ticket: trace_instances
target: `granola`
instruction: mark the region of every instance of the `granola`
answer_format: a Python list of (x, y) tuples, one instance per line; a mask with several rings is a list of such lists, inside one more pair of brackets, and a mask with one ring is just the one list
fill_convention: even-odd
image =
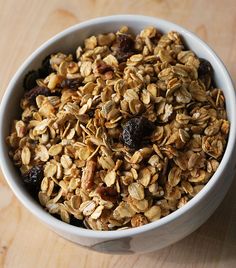
[(117, 32), (88, 37), (82, 45), (78, 47), (73, 55), (60, 52), (47, 56), (39, 70), (35, 70), (26, 75), (24, 85), (26, 92), (21, 101), (22, 114), (20, 120), (15, 120), (7, 140), (9, 147), (9, 154), (15, 165), (20, 171), (22, 180), (28, 190), (47, 211), (67, 223), (95, 230), (117, 230), (144, 225), (162, 218), (183, 206), (203, 188), (217, 169), (224, 153), (230, 127), (225, 108), (225, 99), (221, 89), (216, 88), (212, 80), (213, 68), (207, 60), (198, 58), (194, 52), (186, 48), (179, 33), (173, 31), (165, 34), (153, 27), (147, 27), (136, 35), (130, 34), (128, 27), (124, 26)]

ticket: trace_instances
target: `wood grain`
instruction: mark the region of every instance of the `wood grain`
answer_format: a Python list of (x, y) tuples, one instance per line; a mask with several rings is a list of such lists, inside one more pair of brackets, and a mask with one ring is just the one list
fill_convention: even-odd
[[(31, 54), (38, 46), (58, 32), (76, 23), (98, 16), (126, 13), (148, 15), (166, 19), (181, 25), (196, 33), (212, 47), (225, 63), (235, 83), (236, 71), (236, 4), (234, 0), (217, 1), (159, 0), (89, 0), (85, 1), (73, 0), (69, 1), (63, 0), (34, 0), (30, 1), (24, 0), (0, 0), (0, 57), (1, 61), (0, 68), (0, 96), (1, 98), (10, 79), (25, 58)], [(224, 201), (211, 218), (198, 230), (183, 240), (165, 249), (149, 254), (133, 256), (110, 256), (87, 251), (57, 236), (28, 212), (15, 198), (0, 173), (0, 267), (8, 268), (55, 267), (92, 267), (103, 268), (112, 267), (116, 268), (121, 267), (176, 267), (236, 267), (236, 184), (235, 180)]]

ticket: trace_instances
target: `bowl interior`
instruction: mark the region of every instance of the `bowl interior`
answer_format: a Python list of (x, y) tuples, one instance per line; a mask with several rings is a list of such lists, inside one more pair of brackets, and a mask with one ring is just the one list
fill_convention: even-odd
[[(40, 213), (43, 218), (47, 215), (41, 207), (30, 197), (21, 184), (19, 179), (19, 175), (8, 156), (8, 148), (5, 142), (5, 137), (8, 135), (12, 120), (18, 118), (20, 114), (19, 103), (20, 99), (24, 93), (22, 84), (25, 75), (28, 71), (39, 68), (43, 59), (49, 54), (57, 52), (73, 52), (78, 46), (82, 44), (83, 40), (89, 36), (118, 30), (122, 25), (127, 25), (133, 33), (137, 33), (147, 26), (152, 25), (160, 29), (163, 33), (174, 30), (179, 32), (182, 36), (187, 47), (196, 53), (198, 57), (205, 58), (212, 64), (214, 71), (214, 77), (216, 85), (223, 90), (226, 100), (226, 106), (229, 120), (231, 121), (231, 127), (228, 145), (223, 159), (221, 165), (223, 165), (223, 160), (226, 162), (232, 151), (230, 147), (234, 146), (235, 132), (235, 114), (235, 96), (231, 80), (221, 61), (217, 58), (212, 50), (203, 42), (194, 35), (181, 27), (169, 22), (150, 17), (127, 15), (114, 16), (91, 20), (72, 27), (54, 37), (45, 43), (38, 49), (24, 62), (10, 82), (1, 104), (0, 123), (0, 138), (1, 148), (0, 152), (2, 169), (5, 176), (12, 189), (25, 206), (29, 208), (33, 213), (39, 216)], [(170, 219), (181, 214), (184, 210), (189, 209), (194, 203), (192, 198), (187, 205), (166, 217), (153, 224), (147, 224), (154, 226), (165, 223), (165, 219), (169, 217)], [(214, 180), (220, 171), (217, 171), (211, 180)], [(193, 198), (197, 200), (200, 196)], [(146, 227), (137, 227), (140, 228), (148, 228)], [(33, 202), (29, 202), (30, 198)]]

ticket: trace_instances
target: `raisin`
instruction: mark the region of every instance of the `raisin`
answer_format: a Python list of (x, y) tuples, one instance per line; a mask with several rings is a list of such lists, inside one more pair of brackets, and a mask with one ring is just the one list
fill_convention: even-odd
[(105, 74), (106, 72), (113, 71), (113, 68), (109, 65), (107, 65), (104, 61), (100, 61), (97, 66), (98, 73), (101, 74)]
[(209, 88), (211, 84), (213, 73), (213, 69), (209, 61), (206, 60), (202, 58), (200, 58), (200, 64), (198, 70), (198, 76), (201, 81), (205, 84), (207, 90)]
[(70, 218), (70, 224), (78, 227), (85, 228), (83, 221), (78, 219), (71, 215)]
[(118, 192), (112, 187), (106, 187), (102, 186), (97, 189), (98, 194), (100, 195), (103, 200), (107, 201), (114, 202), (118, 201)]
[(48, 88), (44, 87), (36, 86), (35, 87), (31, 89), (31, 90), (26, 93), (25, 93), (24, 97), (28, 100), (31, 105), (35, 105), (36, 103), (36, 97), (39, 95), (49, 96), (53, 94), (51, 92)]
[(51, 66), (50, 61), (51, 55), (48, 55), (42, 62), (42, 64), (38, 71), (40, 78), (43, 78), (47, 76), (52, 72), (53, 72), (53, 70)]
[(143, 144), (143, 138), (149, 136), (153, 131), (155, 127), (155, 126), (152, 122), (147, 119), (143, 117), (137, 117), (130, 119), (125, 125), (123, 130), (122, 137), (123, 143), (127, 146), (133, 149), (137, 149), (140, 148)]
[(39, 75), (38, 71), (33, 70), (29, 72), (25, 75), (23, 82), (23, 86), (26, 91), (30, 90), (31, 89), (37, 85), (36, 80), (40, 78)]
[(206, 60), (202, 58), (198, 59), (200, 60), (200, 64), (198, 70), (198, 75), (201, 76), (208, 74), (212, 75), (213, 71), (213, 69), (209, 61)]
[(38, 194), (37, 193), (40, 189), (41, 182), (44, 176), (43, 167), (41, 166), (34, 166), (27, 172), (22, 175), (23, 181), (25, 184), (30, 193), (34, 194)]
[(125, 62), (128, 58), (135, 54), (135, 52), (127, 52), (117, 51), (116, 55), (115, 55), (117, 60), (118, 60), (119, 63)]
[(74, 90), (78, 90), (78, 88), (81, 84), (81, 80), (77, 79), (65, 79), (61, 82), (60, 87), (63, 88), (68, 88)]
[(90, 118), (94, 117), (95, 110), (90, 110), (86, 113), (88, 114)]
[(135, 43), (133, 38), (129, 35), (125, 34), (119, 34), (117, 38), (117, 48), (118, 48), (115, 54), (116, 58), (117, 58), (118, 62), (122, 62), (126, 61), (129, 57), (136, 53), (135, 46), (134, 48)]
[(129, 52), (134, 50), (134, 45), (135, 43), (133, 39), (130, 35), (125, 34), (122, 34), (118, 35), (117, 39), (118, 43), (118, 47), (120, 51), (125, 52)]
[(36, 80), (40, 78), (44, 78), (50, 74), (53, 70), (51, 67), (50, 62), (50, 55), (48, 55), (42, 62), (41, 67), (37, 70), (32, 70), (28, 72), (25, 76), (23, 81), (23, 85), (24, 89), (28, 91), (29, 90), (33, 88), (37, 85)]

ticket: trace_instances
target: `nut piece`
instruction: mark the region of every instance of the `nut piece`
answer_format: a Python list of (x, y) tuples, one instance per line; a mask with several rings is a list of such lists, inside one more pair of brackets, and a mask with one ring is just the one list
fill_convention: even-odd
[(93, 160), (89, 160), (89, 162), (88, 160), (85, 168), (84, 168), (81, 180), (81, 188), (85, 190), (90, 191), (92, 188), (94, 184), (94, 179), (97, 163)]

